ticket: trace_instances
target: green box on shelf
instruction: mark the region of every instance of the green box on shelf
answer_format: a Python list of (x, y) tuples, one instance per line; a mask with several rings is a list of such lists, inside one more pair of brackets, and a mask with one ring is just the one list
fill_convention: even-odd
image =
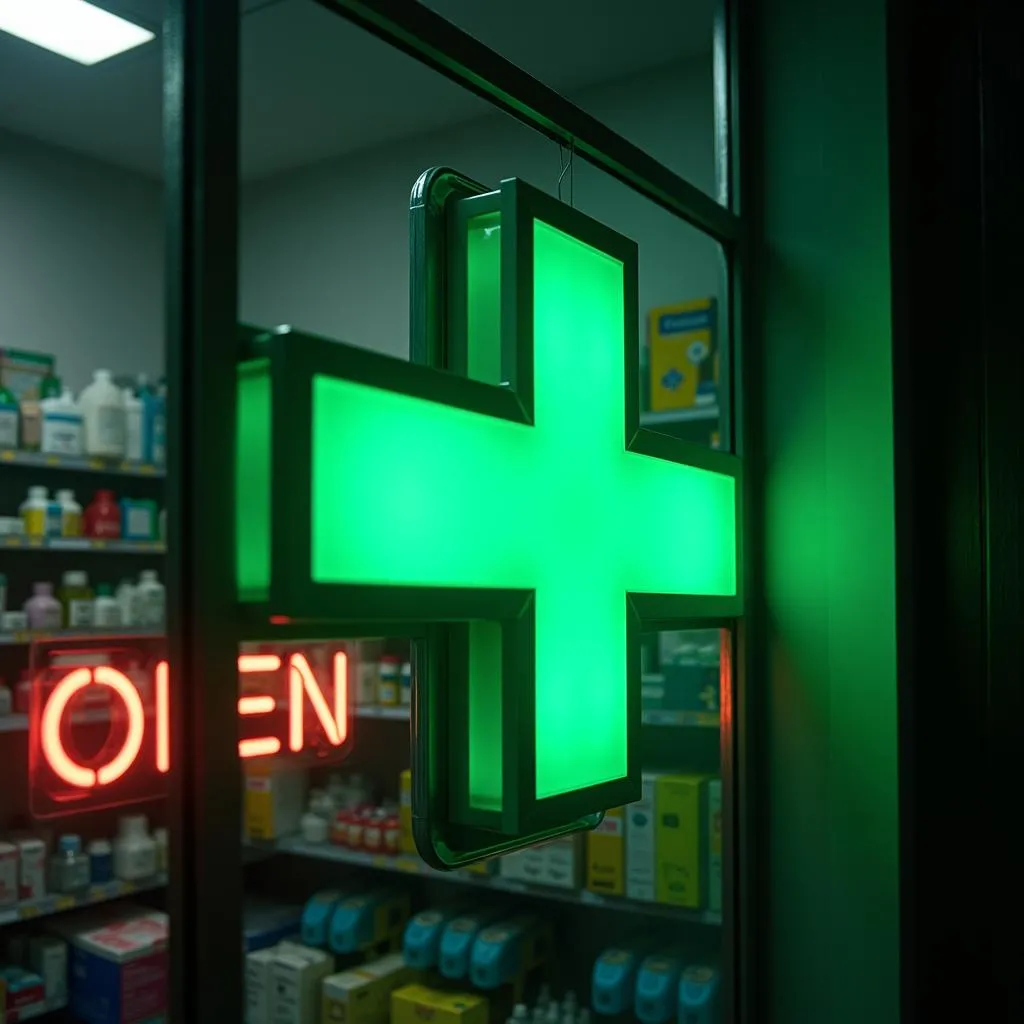
[(44, 378), (53, 374), (56, 360), (53, 355), (9, 348), (0, 348), (0, 385), (12, 392), (19, 402), (27, 398), (38, 398), (40, 393), (40, 383)]

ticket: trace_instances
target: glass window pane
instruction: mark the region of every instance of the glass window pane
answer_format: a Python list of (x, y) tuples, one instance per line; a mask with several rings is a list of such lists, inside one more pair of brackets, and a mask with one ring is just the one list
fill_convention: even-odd
[(134, 1011), (153, 1020), (168, 1012), (168, 845), (177, 828), (166, 797), (175, 767), (167, 745), (171, 685), (164, 628), (166, 466), (161, 94), (162, 67), (157, 25), (145, 17), (120, 29), (139, 45), (89, 66), (73, 58), (88, 34), (58, 39), (59, 20), (37, 24), (36, 43), (20, 37), (8, 21), (0, 35), (0, 92), (18, 101), (0, 104), (0, 451), (0, 759), (0, 930), (7, 1019), (66, 1019), (69, 1003), (81, 1002), (88, 982), (71, 967), (70, 948), (104, 927), (131, 928), (153, 974)]
[(684, 3), (644, 0), (627, 5), (608, 0), (551, 3), (535, 0), (509, 5), (475, 3), (470, 0), (422, 0), (423, 4), (511, 61), (708, 194), (717, 195), (714, 153), (713, 26), (715, 3), (711, 0), (688, 0)]
[[(720, 1020), (731, 931), (723, 910), (722, 880), (731, 851), (720, 827), (733, 795), (722, 790), (722, 733), (730, 724), (729, 633), (717, 629), (644, 635), (641, 643), (643, 801), (611, 810), (599, 829), (444, 874), (422, 860), (411, 840), (410, 688), (414, 657), (408, 636), (333, 638), (327, 625), (321, 633), (275, 645), (242, 636), (239, 655), (272, 660), (242, 662), (243, 742), (261, 741), (239, 769), (245, 793), (247, 996), (255, 1003), (271, 998), (268, 980), (285, 951), (271, 949), (298, 924), (303, 944), (325, 955), (323, 970), (342, 971), (378, 955), (394, 974), (396, 1014), (423, 1015), (452, 988), (489, 1003), (491, 1019), (511, 1017), (515, 1003), (557, 1005), (559, 1020), (579, 1009), (636, 1019), (637, 986), (614, 972), (624, 962), (665, 980), (666, 1020), (706, 998)], [(283, 324), (406, 360), (410, 353), (410, 189), (423, 170), (444, 164), (493, 189), (514, 175), (638, 243), (636, 395), (646, 425), (703, 445), (721, 443), (728, 367), (721, 251), (715, 242), (656, 206), (546, 139), (316, 5), (279, 4), (242, 20), (245, 49), (240, 320), (266, 329)], [(338, 523), (347, 515), (341, 503), (359, 503), (359, 518), (398, 523), (416, 507), (417, 464), (371, 450), (365, 468), (334, 490)], [(596, 702), (586, 666), (595, 643), (595, 623), (575, 620), (564, 627), (564, 644), (578, 653), (564, 675), (570, 701), (557, 710), (583, 727)], [(494, 358), (496, 291), (481, 286), (467, 303), (467, 317), (478, 326), (465, 355), (466, 375), (495, 384), (505, 367)], [(479, 742), (466, 749), (472, 812), (488, 813), (506, 797)], [(673, 510), (671, 527), (654, 500), (629, 528), (665, 531), (665, 545), (687, 557), (707, 540), (681, 525), (686, 509)], [(338, 683), (334, 657), (345, 653), (350, 725), (345, 744), (332, 744), (324, 722)], [(495, 226), (481, 213), (465, 221), (471, 268), (493, 286), (495, 261), (485, 247)], [(474, 728), (501, 747), (501, 731), (475, 688), (466, 704)], [(288, 673), (294, 656), (303, 656), (324, 699), (321, 709)], [(483, 957), (489, 941), (524, 956), (519, 971)], [(325, 981), (320, 989), (325, 1013), (345, 1003), (345, 983)], [(360, 125), (341, 99), (358, 89), (373, 112)], [(679, 141), (669, 130), (652, 126), (651, 152)], [(569, 332), (558, 343), (582, 354), (591, 338)], [(706, 115), (706, 188), (712, 185), (710, 104)], [(317, 34), (314, 48), (292, 51), (305, 26)], [(433, 996), (408, 989), (412, 966)], [(284, 74), (299, 82), (288, 97), (274, 87)], [(472, 943), (457, 943), (459, 934), (483, 938), (474, 966)], [(571, 406), (584, 411), (588, 396), (568, 388)], [(296, 699), (304, 709), (293, 735), (291, 713)], [(320, 756), (306, 757), (311, 736), (319, 737)], [(446, 927), (457, 917), (468, 919), (446, 939)], [(276, 57), (271, 42), (289, 43)]]

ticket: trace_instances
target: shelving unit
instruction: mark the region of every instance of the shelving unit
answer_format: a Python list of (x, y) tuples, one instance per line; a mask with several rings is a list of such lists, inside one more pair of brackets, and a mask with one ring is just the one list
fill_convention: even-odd
[(151, 464), (119, 460), (112, 460), (93, 457), (56, 455), (10, 449), (2, 449), (0, 453), (0, 466), (5, 465), (33, 468), (51, 469), (143, 477), (162, 478), (165, 474), (164, 467)]
[(0, 926), (29, 921), (42, 917), (92, 906), (133, 895), (138, 893), (158, 890), (167, 884), (167, 875), (161, 874), (150, 879), (138, 882), (127, 882), (118, 880), (92, 885), (82, 895), (51, 894), (38, 899), (23, 900), (12, 906), (0, 908)]
[(465, 871), (442, 872), (432, 869), (416, 856), (404, 855), (371, 854), (329, 844), (311, 844), (295, 838), (280, 840), (276, 846), (276, 852), (340, 863), (350, 866), (423, 877), (438, 881), (468, 885), (491, 890), (553, 900), (559, 902), (674, 919), (704, 925), (721, 925), (721, 915), (660, 904), (606, 896), (583, 889), (565, 889), (552, 886), (534, 885), (493, 875), (478, 874)]
[(166, 553), (166, 545), (160, 541), (131, 541), (82, 538), (47, 538), (10, 535), (0, 538), (0, 548), (73, 553), (87, 552), (92, 553), (161, 555)]

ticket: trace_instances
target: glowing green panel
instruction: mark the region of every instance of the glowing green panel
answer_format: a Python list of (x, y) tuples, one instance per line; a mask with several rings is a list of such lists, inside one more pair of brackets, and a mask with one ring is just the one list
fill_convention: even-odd
[(502, 763), (503, 742), (502, 731), (502, 653), (500, 624), (492, 622), (474, 622), (470, 624), (469, 706), (468, 755), (470, 805), (478, 810), (501, 810), (503, 790)]
[(466, 240), (467, 262), (467, 305), (468, 377), (494, 385), (502, 384), (501, 356), (500, 264), (501, 248), (500, 213), (480, 214), (469, 221)]
[(266, 595), (270, 584), (270, 481), (271, 393), (268, 360), (254, 360), (238, 367), (236, 485), (236, 543), (238, 593), (243, 600), (260, 600)]
[[(534, 229), (534, 426), (526, 426), (320, 374), (313, 382), (312, 544), (311, 575), (316, 583), (533, 588), (536, 593), (536, 798), (541, 799), (626, 776), (626, 596), (628, 592), (733, 596), (737, 587), (735, 483), (731, 477), (630, 452), (625, 449), (625, 381), (623, 267), (619, 262), (538, 220)], [(376, 479), (389, 466), (402, 466), (394, 495), (377, 501), (355, 498), (351, 482)]]

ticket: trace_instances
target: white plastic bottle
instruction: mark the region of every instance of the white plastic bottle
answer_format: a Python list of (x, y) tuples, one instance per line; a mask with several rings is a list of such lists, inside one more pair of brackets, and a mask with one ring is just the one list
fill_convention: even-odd
[(20, 505), (19, 512), (23, 522), (25, 534), (30, 537), (45, 537), (47, 532), (47, 521), (50, 505), (47, 488), (39, 486), (33, 486), (28, 489), (27, 499)]
[(56, 498), (60, 508), (61, 521), (60, 528), (60, 537), (78, 537), (82, 536), (83, 512), (81, 505), (77, 502), (73, 491), (69, 489), (57, 490)]
[(143, 401), (127, 388), (122, 393), (125, 411), (125, 458), (129, 461), (142, 461), (144, 433), (143, 426)]
[(83, 420), (82, 413), (70, 390), (65, 388), (60, 395), (45, 398), (40, 402), (41, 428), (41, 437), (40, 448), (43, 453), (71, 456), (80, 456), (83, 451)]
[(93, 623), (96, 628), (115, 628), (122, 625), (122, 611), (120, 603), (113, 595), (111, 586), (107, 583), (101, 583), (97, 585), (93, 611)]
[(124, 626), (130, 626), (137, 625), (136, 618), (136, 586), (129, 580), (123, 580), (116, 589), (114, 597), (120, 608), (121, 619), (120, 624)]
[(114, 853), (114, 873), (116, 878), (125, 881), (136, 881), (151, 878), (157, 873), (156, 843), (148, 831), (148, 821), (145, 815), (123, 815), (119, 822), (119, 832), (113, 843)]
[(159, 580), (155, 570), (143, 570), (140, 574), (139, 584), (136, 591), (138, 611), (138, 618), (137, 625), (148, 627), (162, 627), (164, 623), (165, 607), (165, 587)]
[(125, 451), (125, 408), (122, 392), (112, 381), (110, 372), (106, 370), (96, 370), (93, 382), (84, 389), (79, 399), (84, 425), (85, 454), (93, 456), (123, 458)]

